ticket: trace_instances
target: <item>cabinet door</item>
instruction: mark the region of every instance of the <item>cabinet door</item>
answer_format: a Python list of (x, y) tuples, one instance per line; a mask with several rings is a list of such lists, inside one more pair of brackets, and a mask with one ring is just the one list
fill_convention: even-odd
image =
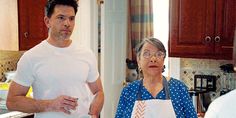
[(212, 42), (212, 37), (214, 34), (214, 24), (215, 8), (214, 1), (212, 0), (170, 0), (170, 24), (169, 45), (169, 50), (170, 56), (185, 57), (199, 57), (203, 58), (214, 54), (214, 45)]
[(236, 0), (217, 0), (216, 3), (216, 25), (214, 41), (215, 43), (215, 49), (216, 57), (218, 57), (220, 59), (232, 59), (233, 49), (234, 32), (236, 29), (236, 14), (235, 16), (236, 8)]
[(27, 50), (31, 48), (39, 43), (47, 37), (47, 29), (45, 24), (44, 23), (44, 7), (47, 0), (18, 0), (18, 4), (19, 24), (19, 50)]

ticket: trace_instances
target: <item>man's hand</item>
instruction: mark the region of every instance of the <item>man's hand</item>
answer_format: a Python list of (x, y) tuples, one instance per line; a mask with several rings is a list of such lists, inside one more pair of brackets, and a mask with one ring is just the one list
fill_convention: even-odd
[(99, 117), (95, 115), (91, 115), (91, 118), (97, 118)]
[(75, 110), (78, 105), (78, 98), (76, 98), (68, 96), (63, 95), (58, 97), (54, 99), (48, 100), (38, 100), (31, 98), (26, 97), (26, 95), (29, 89), (29, 87), (23, 86), (13, 81), (12, 80), (8, 93), (8, 95), (6, 103), (8, 110), (13, 111), (19, 111), (27, 113), (31, 113), (48, 112), (52, 111), (57, 112), (63, 112), (69, 114), (71, 110)]
[(76, 110), (76, 108), (78, 105), (77, 100), (78, 102), (78, 98), (76, 98), (68, 96), (63, 95), (61, 96), (60, 96), (55, 99), (51, 100), (51, 102), (46, 110), (46, 111), (50, 111), (63, 112), (67, 114), (70, 114), (71, 113), (70, 110)]

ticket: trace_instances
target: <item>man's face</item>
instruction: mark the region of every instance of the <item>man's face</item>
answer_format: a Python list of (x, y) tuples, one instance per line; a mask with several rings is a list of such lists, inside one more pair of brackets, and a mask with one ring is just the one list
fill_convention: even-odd
[(75, 23), (75, 12), (73, 8), (74, 7), (62, 5), (56, 5), (54, 9), (53, 13), (50, 18), (46, 17), (45, 18), (45, 22), (47, 26), (50, 30), (49, 29), (50, 36), (56, 39), (63, 40), (69, 39), (72, 33)]

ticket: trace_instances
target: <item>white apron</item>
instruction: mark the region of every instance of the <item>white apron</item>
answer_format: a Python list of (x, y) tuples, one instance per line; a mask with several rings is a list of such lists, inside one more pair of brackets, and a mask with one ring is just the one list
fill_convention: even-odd
[(168, 86), (168, 83), (165, 77), (163, 75), (163, 83), (164, 89), (166, 96), (166, 100), (158, 99), (156, 99), (142, 100), (141, 96), (140, 89), (143, 84), (143, 80), (141, 80), (141, 82), (138, 93), (138, 97), (136, 101), (135, 102), (132, 113), (131, 118), (176, 118), (175, 111), (174, 111), (172, 103), (170, 98), (170, 94)]

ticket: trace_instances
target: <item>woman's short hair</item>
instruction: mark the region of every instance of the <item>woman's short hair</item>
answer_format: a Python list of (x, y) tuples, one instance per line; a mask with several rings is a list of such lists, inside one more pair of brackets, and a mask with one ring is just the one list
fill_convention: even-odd
[(143, 46), (145, 43), (149, 43), (156, 47), (158, 49), (162, 52), (164, 53), (164, 59), (166, 56), (166, 50), (163, 44), (160, 40), (156, 38), (151, 37), (149, 38), (144, 38), (141, 43), (138, 44), (135, 49), (136, 51), (136, 55), (139, 59), (140, 55), (140, 54), (142, 50)]

